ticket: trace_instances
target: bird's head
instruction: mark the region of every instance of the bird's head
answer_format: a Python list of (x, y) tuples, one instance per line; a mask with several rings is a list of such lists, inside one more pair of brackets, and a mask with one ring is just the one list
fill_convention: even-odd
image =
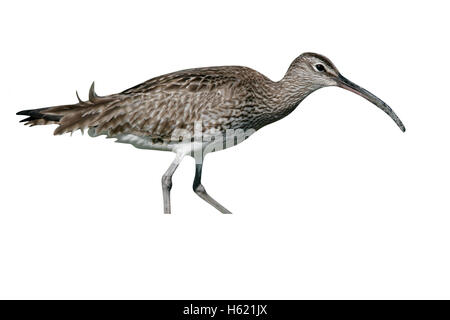
[(402, 131), (406, 131), (404, 125), (392, 109), (384, 102), (373, 94), (342, 76), (333, 63), (327, 57), (314, 53), (304, 53), (293, 61), (288, 71), (287, 76), (301, 84), (303, 89), (304, 88), (311, 92), (324, 87), (333, 86), (337, 86), (357, 94), (363, 97), (375, 105), (389, 115)]

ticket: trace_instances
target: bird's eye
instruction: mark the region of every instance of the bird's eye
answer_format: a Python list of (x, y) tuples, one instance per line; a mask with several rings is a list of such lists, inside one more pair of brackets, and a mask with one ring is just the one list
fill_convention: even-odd
[(325, 68), (323, 64), (316, 64), (315, 67), (317, 71), (321, 72), (325, 71)]

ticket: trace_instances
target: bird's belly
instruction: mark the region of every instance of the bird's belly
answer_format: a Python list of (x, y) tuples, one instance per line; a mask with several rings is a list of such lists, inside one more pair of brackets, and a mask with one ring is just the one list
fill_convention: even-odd
[[(156, 141), (150, 137), (145, 137), (132, 134), (120, 134), (109, 137), (111, 138), (115, 138), (116, 142), (130, 144), (137, 148), (142, 149), (165, 151), (171, 151), (177, 153), (181, 153), (186, 155), (190, 155), (194, 157), (203, 157), (206, 153), (221, 151), (237, 145), (247, 139), (255, 131), (233, 130), (226, 130), (228, 131), (211, 134), (205, 134), (198, 136), (190, 137), (187, 139), (176, 141)], [(91, 136), (96, 136), (90, 133), (89, 132)]]
[(119, 134), (112, 137), (117, 139), (116, 142), (130, 144), (137, 148), (142, 149), (156, 150), (163, 151), (172, 151), (173, 145), (169, 143), (165, 142), (156, 142), (152, 139), (147, 137), (142, 137), (137, 135), (131, 134)]
[(207, 137), (204, 142), (204, 153), (215, 152), (227, 149), (237, 145), (245, 141), (248, 137), (254, 133), (254, 131), (237, 130), (235, 131), (226, 132), (219, 134), (215, 135), (212, 137)]

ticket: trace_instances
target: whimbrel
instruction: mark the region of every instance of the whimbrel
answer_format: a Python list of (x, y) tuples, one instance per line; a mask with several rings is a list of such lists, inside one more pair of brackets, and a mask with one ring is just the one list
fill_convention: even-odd
[(324, 56), (313, 53), (303, 53), (292, 62), (285, 75), (280, 81), (275, 82), (253, 69), (239, 66), (228, 66), (188, 69), (156, 77), (120, 93), (103, 96), (97, 96), (92, 83), (88, 101), (82, 101), (77, 94), (78, 103), (66, 105), (20, 111), (16, 114), (29, 116), (21, 121), (32, 126), (37, 125), (57, 124), (54, 135), (87, 129), (90, 136), (104, 135), (117, 139), (117, 142), (128, 143), (138, 148), (171, 151), (177, 155), (162, 178), (164, 213), (171, 213), (170, 193), (173, 175), (184, 156), (189, 155), (195, 158), (195, 175), (193, 187), (195, 193), (222, 213), (231, 213), (207, 193), (201, 182), (203, 161), (206, 154), (236, 145), (261, 128), (284, 117), (293, 111), (303, 99), (316, 90), (327, 86), (338, 86), (360, 95), (378, 107), (391, 117), (401, 130), (405, 132), (405, 127), (391, 108), (376, 96), (342, 76), (332, 62)]

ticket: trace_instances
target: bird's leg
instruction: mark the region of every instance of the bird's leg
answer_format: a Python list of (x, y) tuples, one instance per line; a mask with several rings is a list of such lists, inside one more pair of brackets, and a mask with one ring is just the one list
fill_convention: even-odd
[(222, 213), (225, 214), (231, 214), (231, 212), (229, 211), (220, 204), (209, 195), (206, 191), (201, 182), (202, 169), (203, 163), (198, 164), (197, 162), (196, 165), (196, 171), (194, 180), (193, 185), (193, 189), (196, 194), (201, 198), (210, 204)]
[(175, 159), (171, 164), (165, 173), (162, 177), (163, 203), (164, 201), (164, 213), (166, 214), (170, 214), (171, 212), (170, 195), (170, 191), (172, 187), (172, 176), (180, 163), (184, 155), (180, 154), (177, 154)]

